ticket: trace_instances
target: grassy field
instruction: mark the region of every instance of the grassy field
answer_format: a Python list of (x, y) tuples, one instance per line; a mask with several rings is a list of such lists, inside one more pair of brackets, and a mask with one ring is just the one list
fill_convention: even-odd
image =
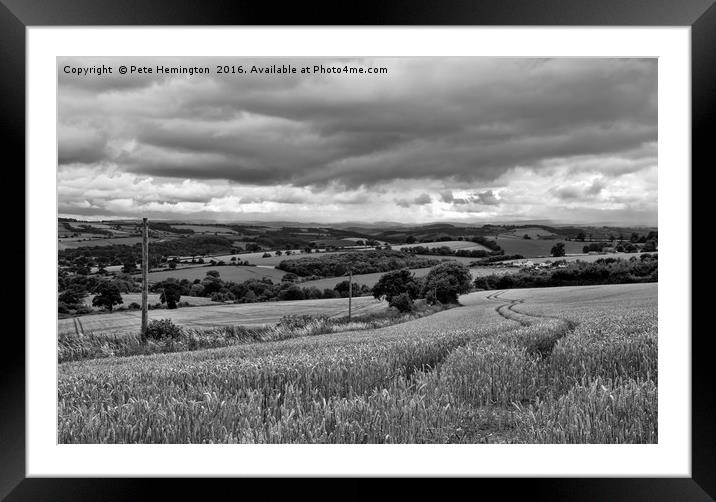
[(546, 239), (525, 239), (520, 236), (511, 236), (507, 234), (500, 234), (497, 239), (497, 243), (504, 251), (505, 255), (519, 254), (527, 258), (538, 257), (546, 257), (550, 256), (552, 247), (558, 242), (563, 242), (565, 245), (565, 250), (567, 254), (581, 254), (585, 243), (573, 241), (566, 241), (562, 239), (556, 239), (552, 240)]
[[(104, 246), (114, 245), (117, 244), (132, 245), (143, 242), (142, 241), (141, 237), (126, 237), (104, 238), (96, 238), (97, 236), (93, 234), (87, 234), (87, 236), (92, 235), (92, 237), (85, 240), (59, 239), (58, 242), (58, 249), (61, 250), (81, 247)], [(150, 239), (150, 245), (153, 240)]]
[[(206, 297), (186, 296), (182, 296), (180, 300), (182, 302), (186, 302), (193, 306), (212, 305), (216, 305), (217, 303)], [(135, 303), (141, 304), (141, 293), (121, 293), (123, 302), (119, 307), (125, 307), (134, 302)], [(160, 294), (150, 293), (148, 295), (148, 304), (153, 305), (160, 302)], [(92, 308), (92, 301), (93, 295), (91, 294), (84, 298), (83, 302), (85, 306)], [(102, 309), (96, 308), (94, 310), (100, 310)]]
[(460, 299), (464, 306), (387, 328), (313, 336), (191, 352), (94, 360), (59, 365), (58, 392), (58, 443), (628, 443), (655, 443), (657, 439), (657, 284), (638, 284), (473, 293)]
[(581, 261), (590, 263), (602, 259), (608, 258), (629, 259), (632, 257), (639, 259), (642, 254), (659, 254), (657, 253), (605, 253), (603, 254), (585, 254), (569, 255), (557, 258), (553, 257), (531, 258), (527, 259), (511, 260), (503, 262), (506, 264), (510, 263), (518, 265), (528, 262), (536, 263), (549, 262), (553, 262), (559, 260), (563, 260), (568, 262)]
[(219, 272), (221, 279), (225, 281), (242, 282), (252, 279), (260, 279), (267, 277), (271, 279), (275, 282), (279, 282), (286, 272), (271, 267), (231, 266), (215, 266), (207, 265), (207, 266), (184, 268), (154, 272), (148, 273), (148, 278), (150, 282), (158, 282), (171, 277), (179, 280), (184, 279), (191, 281), (195, 279), (204, 279), (208, 270), (215, 270)]
[[(209, 328), (221, 326), (258, 326), (277, 323), (283, 315), (302, 314), (335, 316), (348, 314), (348, 299), (320, 299), (318, 300), (284, 301), (243, 304), (222, 304), (212, 303), (208, 305), (175, 309), (158, 309), (149, 311), (149, 319), (172, 319), (175, 323), (192, 328)], [(62, 335), (80, 332), (98, 334), (119, 335), (138, 332), (141, 318), (141, 311), (137, 310), (83, 316), (58, 320), (58, 333)], [(363, 313), (386, 308), (386, 304), (371, 297), (353, 298), (353, 312)]]
[(180, 224), (174, 224), (170, 227), (178, 229), (186, 230), (186, 229), (194, 231), (194, 233), (199, 234), (212, 234), (212, 235), (216, 233), (221, 234), (237, 234), (237, 232), (227, 227), (220, 226), (202, 225)]
[(525, 228), (519, 228), (512, 230), (508, 232), (505, 232), (501, 235), (508, 236), (513, 236), (518, 238), (522, 238), (526, 235), (529, 235), (531, 239), (536, 239), (542, 237), (557, 237), (557, 235), (552, 232), (539, 227), (527, 227)]
[[(326, 288), (332, 289), (340, 282), (347, 280), (347, 277), (334, 277), (332, 278), (319, 279), (298, 283), (302, 287), (316, 287), (322, 290)], [(484, 275), (507, 273), (511, 273), (518, 270), (514, 268), (500, 267), (477, 267), (469, 269), (473, 278)], [(373, 287), (384, 273), (361, 274), (353, 275), (353, 281), (357, 284), (363, 284), (369, 287)], [(416, 277), (425, 277), (432, 268), (428, 267), (426, 268), (410, 269)], [(435, 257), (428, 255), (417, 255), (420, 256)], [(467, 262), (476, 260), (473, 258)]]
[(424, 242), (411, 244), (397, 245), (392, 246), (393, 249), (398, 250), (405, 248), (420, 246), (431, 248), (436, 247), (448, 247), (453, 250), (463, 249), (464, 250), (480, 250), (491, 251), (487, 247), (477, 243), (469, 241), (439, 241), (435, 242)]

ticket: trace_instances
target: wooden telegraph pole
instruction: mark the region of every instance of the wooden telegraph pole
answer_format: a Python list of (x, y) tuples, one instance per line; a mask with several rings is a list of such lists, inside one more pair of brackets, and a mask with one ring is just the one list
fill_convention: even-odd
[(148, 322), (148, 269), (149, 263), (148, 242), (148, 222), (146, 217), (143, 218), (142, 235), (142, 306), (141, 329), (142, 340), (144, 340), (146, 334)]
[(349, 272), (349, 302), (348, 319), (349, 323), (351, 321), (352, 307), (352, 269), (350, 269)]

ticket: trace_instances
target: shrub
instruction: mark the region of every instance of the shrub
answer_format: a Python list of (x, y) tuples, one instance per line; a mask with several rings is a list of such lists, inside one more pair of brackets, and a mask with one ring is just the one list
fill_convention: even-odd
[(219, 291), (212, 293), (210, 297), (212, 301), (219, 302), (234, 301), (235, 299), (234, 295), (230, 291), (226, 290), (227, 291)]
[(135, 302), (132, 302), (126, 307), (130, 310), (136, 310), (141, 308), (141, 306), (139, 303)]
[(413, 301), (408, 293), (401, 293), (391, 298), (389, 305), (396, 308), (401, 312), (412, 312), (414, 308)]
[(300, 329), (304, 328), (321, 317), (316, 317), (312, 315), (302, 314), (289, 314), (284, 316), (279, 320), (278, 326), (289, 330)]
[(173, 323), (172, 319), (161, 319), (157, 320), (153, 320), (148, 323), (147, 329), (145, 335), (146, 338), (154, 340), (177, 339), (181, 337), (183, 333), (183, 331), (181, 327)]

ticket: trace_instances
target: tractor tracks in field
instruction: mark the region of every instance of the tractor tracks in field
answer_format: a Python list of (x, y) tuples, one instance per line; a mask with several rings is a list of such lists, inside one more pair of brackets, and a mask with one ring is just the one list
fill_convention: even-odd
[(515, 307), (525, 302), (525, 299), (513, 299), (503, 298), (502, 295), (508, 290), (502, 290), (490, 294), (486, 296), (487, 300), (501, 303), (495, 309), (498, 314), (504, 318), (518, 323), (523, 326), (529, 326), (542, 319), (552, 319), (566, 322), (572, 329), (573, 323), (560, 317), (537, 314), (533, 314), (519, 311)]

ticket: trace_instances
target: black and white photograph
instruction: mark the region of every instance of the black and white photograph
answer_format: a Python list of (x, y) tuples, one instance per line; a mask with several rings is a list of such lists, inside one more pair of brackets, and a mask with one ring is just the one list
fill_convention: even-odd
[(57, 443), (240, 444), (658, 444), (658, 62), (658, 58), (594, 57), (175, 57), (57, 57)]

